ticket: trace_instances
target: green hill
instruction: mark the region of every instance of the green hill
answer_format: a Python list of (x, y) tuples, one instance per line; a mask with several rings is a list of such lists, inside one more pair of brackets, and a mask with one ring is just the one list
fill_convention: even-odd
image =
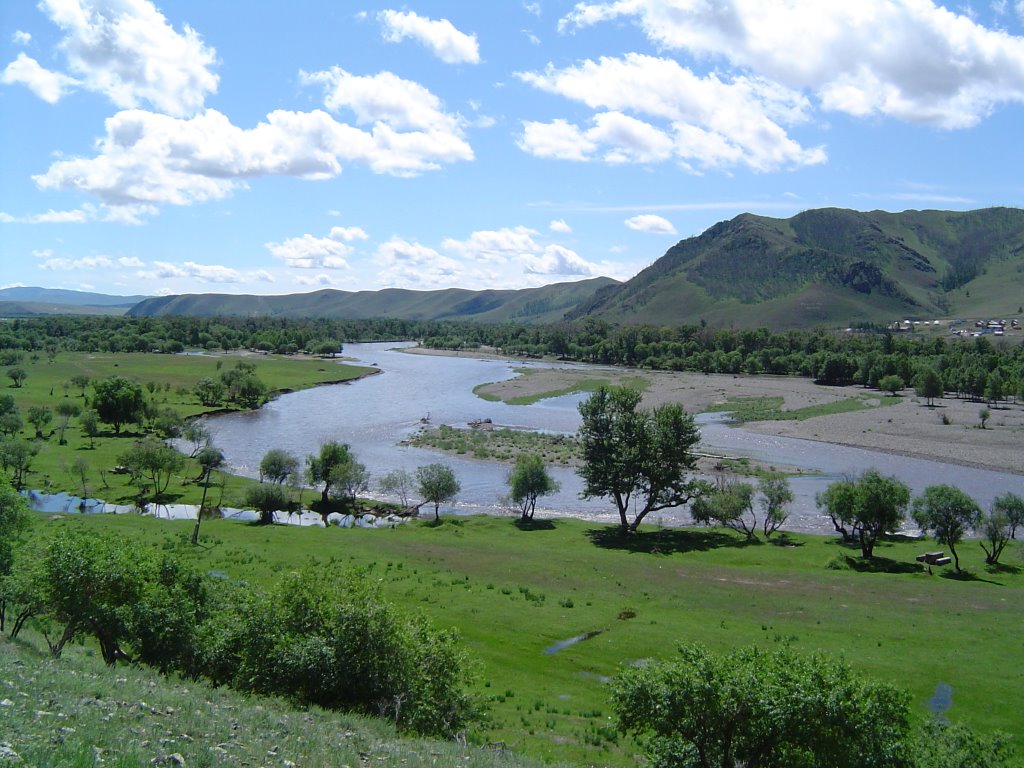
[(128, 314), (134, 316), (157, 316), (161, 315), (315, 317), (355, 319), (388, 317), (412, 320), (474, 320), (484, 322), (507, 322), (538, 323), (559, 321), (579, 304), (592, 298), (597, 290), (617, 284), (613, 279), (601, 277), (576, 282), (553, 284), (531, 289), (473, 291), (462, 289), (427, 291), (392, 289), (353, 292), (325, 290), (308, 293), (272, 296), (213, 294), (190, 294), (147, 299), (131, 309)]
[(652, 265), (627, 282), (600, 290), (593, 300), (571, 313), (575, 318), (593, 314), (615, 322), (661, 324), (706, 322), (716, 325), (791, 327), (844, 324), (856, 321), (886, 323), (902, 317), (1001, 316), (1016, 314), (1024, 295), (1024, 209), (994, 208), (963, 212), (939, 211), (863, 212), (841, 209), (811, 209), (786, 220), (743, 214), (678, 243)]
[(140, 301), (148, 297), (139, 295), (133, 296), (121, 296), (71, 290), (16, 286), (0, 289), (0, 317), (21, 317), (47, 315), (122, 315)]

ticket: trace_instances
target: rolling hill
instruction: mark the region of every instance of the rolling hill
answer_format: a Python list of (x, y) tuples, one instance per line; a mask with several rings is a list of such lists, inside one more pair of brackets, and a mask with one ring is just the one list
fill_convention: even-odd
[(5, 317), (68, 314), (96, 315), (98, 314), (121, 315), (147, 296), (121, 296), (70, 290), (19, 286), (0, 289), (0, 316)]
[(190, 294), (146, 299), (131, 309), (128, 314), (134, 316), (181, 315), (214, 316), (322, 317), (353, 319), (386, 317), (413, 320), (471, 320), (485, 322), (507, 322), (538, 323), (559, 321), (581, 302), (589, 300), (599, 289), (614, 286), (617, 282), (609, 278), (594, 278), (577, 282), (554, 284), (532, 289), (471, 291), (462, 289), (419, 291), (402, 289), (350, 292), (335, 290), (322, 290), (309, 293), (272, 296), (213, 294)]
[(963, 212), (938, 211), (864, 212), (841, 209), (811, 209), (786, 220), (743, 214), (678, 243), (661, 258), (627, 282), (604, 288), (570, 314), (576, 318), (593, 315), (615, 322), (665, 324), (707, 322), (712, 325), (759, 326), (779, 328), (845, 324), (858, 321), (885, 323), (903, 317), (998, 316), (1015, 315), (1024, 299), (1024, 209), (994, 208)]

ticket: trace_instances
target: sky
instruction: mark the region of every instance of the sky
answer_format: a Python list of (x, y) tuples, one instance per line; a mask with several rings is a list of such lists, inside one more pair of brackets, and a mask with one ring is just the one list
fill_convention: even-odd
[(347, 290), (530, 287), (603, 275), (625, 281), (677, 242), (746, 211), (779, 218), (825, 206), (888, 211), (1020, 206), (1024, 196), (1024, 0), (934, 3), (930, 0), (519, 0), (392, 2), (176, 0), (1, 0), (0, 5), (0, 284), (79, 289), (120, 295), (200, 293), (286, 294), (328, 288)]

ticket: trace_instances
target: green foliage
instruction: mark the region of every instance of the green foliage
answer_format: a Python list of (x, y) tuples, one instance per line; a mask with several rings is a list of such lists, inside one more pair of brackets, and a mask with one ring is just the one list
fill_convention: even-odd
[(202, 406), (209, 407), (214, 407), (221, 404), (224, 398), (225, 392), (225, 386), (219, 381), (211, 377), (204, 377), (198, 380), (193, 388), (193, 391)]
[(979, 734), (962, 723), (952, 723), (937, 719), (930, 719), (920, 728), (911, 750), (913, 768), (1011, 768), (1019, 764), (1014, 758), (1014, 751), (1006, 734), (998, 732), (990, 734)]
[(451, 468), (441, 463), (433, 463), (417, 468), (416, 473), (419, 493), (426, 502), (434, 505), (435, 515), (435, 520), (439, 520), (439, 510), (440, 504), (454, 500), (460, 490), (460, 485)]
[(137, 421), (142, 417), (145, 402), (142, 388), (138, 383), (121, 376), (113, 376), (93, 384), (94, 394), (91, 405), (98, 415), (100, 420), (114, 427), (115, 434), (120, 433), (121, 426), (126, 423)]
[[(695, 467), (696, 457), (692, 451), (701, 437), (692, 417), (676, 404), (664, 405), (649, 412), (637, 411), (641, 396), (639, 391), (629, 388), (610, 389), (602, 387), (578, 406), (581, 416), (579, 436), (583, 464), (577, 471), (584, 483), (583, 497), (610, 497), (616, 506), (623, 532), (635, 532), (649, 512), (683, 505), (700, 495), (704, 488), (703, 482), (687, 480), (686, 473)], [(632, 521), (628, 517), (634, 498), (637, 503)]]
[(766, 538), (771, 536), (775, 532), (785, 523), (789, 515), (787, 507), (795, 498), (788, 479), (784, 475), (774, 474), (768, 474), (760, 479), (758, 487), (761, 497), (761, 503), (763, 514), (763, 528)]
[(328, 506), (330, 494), (334, 478), (332, 474), (336, 468), (353, 461), (349, 446), (347, 444), (336, 441), (327, 441), (321, 445), (317, 455), (310, 455), (306, 457), (306, 476), (308, 481), (314, 485), (322, 484), (321, 505)]
[(947, 545), (953, 555), (956, 571), (961, 571), (956, 546), (965, 535), (979, 524), (981, 517), (981, 510), (975, 501), (960, 489), (953, 486), (940, 484), (926, 487), (922, 496), (914, 499), (913, 512), (914, 519), (923, 530), (932, 532), (938, 542)]
[(245, 494), (244, 501), (246, 506), (259, 512), (259, 524), (266, 525), (273, 523), (273, 513), (277, 511), (283, 511), (288, 509), (290, 503), (287, 491), (281, 485), (274, 483), (262, 483), (249, 487)]
[(944, 387), (942, 378), (938, 371), (930, 367), (928, 367), (918, 373), (914, 380), (915, 394), (919, 397), (925, 398), (928, 406), (933, 406), (935, 397), (942, 397), (944, 393)]
[(1016, 529), (1024, 524), (1024, 499), (1020, 495), (1009, 492), (994, 499), (992, 511), (1004, 514), (1006, 516), (1011, 538), (1015, 538)]
[(508, 476), (509, 498), (519, 508), (522, 520), (533, 520), (537, 501), (541, 497), (556, 492), (559, 486), (548, 472), (541, 457), (536, 455), (520, 454)]
[(58, 419), (58, 441), (60, 445), (66, 445), (65, 433), (72, 419), (80, 415), (82, 409), (79, 403), (68, 399), (63, 399), (56, 404), (55, 409)]
[(137, 442), (119, 457), (120, 464), (128, 468), (137, 485), (140, 499), (158, 501), (167, 490), (173, 475), (184, 468), (186, 461), (182, 454), (155, 436), (148, 435)]
[(273, 483), (282, 484), (299, 471), (299, 459), (289, 452), (282, 449), (270, 449), (262, 457), (259, 468), (259, 477), (261, 482), (266, 481)]
[(24, 368), (18, 367), (12, 367), (7, 369), (7, 374), (15, 388), (20, 388), (23, 386), (24, 382), (28, 375)]
[(899, 375), (887, 375), (879, 379), (878, 386), (879, 389), (894, 395), (903, 390), (905, 386), (904, 380)]
[(817, 506), (830, 516), (836, 531), (846, 540), (859, 542), (862, 558), (872, 559), (876, 542), (884, 534), (898, 529), (910, 503), (910, 491), (908, 486), (894, 477), (885, 477), (872, 468), (859, 477), (835, 482), (817, 496)]
[(646, 753), (656, 768), (680, 767), (709, 768), (739, 765), (786, 768), (878, 768), (904, 765), (904, 743), (910, 729), (908, 695), (891, 686), (862, 679), (847, 665), (821, 654), (801, 655), (785, 647), (768, 653), (752, 646), (719, 657), (701, 646), (683, 646), (678, 660), (652, 663), (623, 671), (612, 681), (612, 701), (621, 730), (645, 736)]
[(53, 412), (50, 407), (43, 405), (31, 405), (28, 409), (26, 419), (35, 428), (35, 435), (36, 439), (43, 439), (43, 428), (52, 421), (53, 416)]
[(414, 487), (415, 480), (412, 474), (404, 469), (396, 469), (387, 473), (380, 478), (378, 484), (381, 493), (388, 495), (394, 495), (398, 497), (403, 507), (409, 508), (409, 497)]
[(9, 473), (10, 480), (16, 490), (24, 489), (32, 464), (40, 450), (38, 443), (16, 438), (7, 438), (0, 442), (0, 468)]
[(709, 489), (692, 503), (691, 514), (695, 522), (706, 524), (717, 524), (744, 533), (748, 540), (756, 538), (757, 524), (755, 509), (755, 489), (752, 484), (726, 479), (722, 477), (713, 489)]

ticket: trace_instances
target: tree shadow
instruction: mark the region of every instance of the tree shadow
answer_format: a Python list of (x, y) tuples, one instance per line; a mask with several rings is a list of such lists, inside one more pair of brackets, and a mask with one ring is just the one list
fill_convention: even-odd
[(852, 570), (863, 573), (913, 574), (923, 572), (923, 566), (917, 562), (911, 563), (898, 561), (876, 555), (867, 560), (847, 555), (844, 558), (847, 567)]
[(786, 548), (794, 548), (804, 546), (804, 542), (792, 539), (786, 532), (777, 532), (770, 537), (766, 538), (766, 542), (774, 546)]
[(547, 531), (556, 529), (555, 521), (547, 520), (539, 520), (529, 519), (525, 520), (520, 517), (516, 517), (512, 524), (521, 531)]
[(983, 578), (969, 571), (963, 570), (958, 572), (954, 570), (950, 570), (940, 574), (940, 578), (965, 582), (979, 582), (991, 584), (998, 586), (1005, 586), (1002, 582), (995, 581), (990, 579)]
[(745, 547), (752, 543), (760, 543), (719, 531), (704, 530), (667, 529), (639, 532), (633, 534), (623, 533), (618, 526), (591, 529), (585, 532), (591, 543), (601, 548), (648, 554), (667, 554), (703, 551), (726, 547)]
[(1021, 567), (1002, 563), (987, 564), (984, 569), (991, 574), (1008, 574), (1017, 575), (1021, 573), (1022, 571)]

